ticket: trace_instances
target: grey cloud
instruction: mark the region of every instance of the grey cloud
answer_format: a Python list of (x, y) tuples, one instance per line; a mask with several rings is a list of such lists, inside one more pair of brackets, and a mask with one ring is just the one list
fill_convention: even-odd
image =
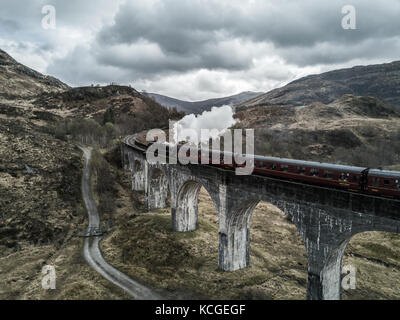
[(109, 66), (99, 66), (98, 64), (92, 55), (88, 54), (87, 48), (78, 45), (67, 57), (56, 60), (48, 66), (47, 72), (51, 75), (62, 75), (62, 80), (74, 86), (83, 86), (91, 84), (98, 84), (96, 83), (105, 84), (116, 81), (120, 82), (123, 77), (124, 79), (124, 72)]
[[(210, 0), (206, 1), (194, 0), (128, 0), (124, 1), (94, 0), (83, 1), (79, 0), (2, 0), (2, 9), (0, 13), (0, 42), (16, 51), (28, 54), (32, 52), (48, 62), (47, 72), (73, 85), (114, 82), (131, 83), (139, 80), (148, 85), (158, 82), (160, 86), (166, 85), (162, 80), (194, 74), (200, 70), (224, 72), (226, 77), (230, 75), (240, 83), (262, 83), (267, 87), (288, 81), (298, 72), (319, 68), (326, 70), (358, 60), (363, 61), (384, 62), (397, 59), (400, 49), (400, 0), (383, 0), (376, 2), (361, 0), (340, 0), (330, 1), (308, 0), (296, 1), (290, 0), (270, 1)], [(48, 4), (55, 5), (57, 12), (57, 32), (49, 33), (41, 28), (41, 7)], [(193, 76), (192, 90), (209, 91), (236, 88), (234, 84), (220, 86), (218, 76), (211, 79)], [(343, 30), (341, 26), (342, 15), (341, 8), (348, 4), (355, 6), (357, 15), (357, 30)], [(275, 67), (261, 62), (265, 58), (275, 58), (281, 63)]]
[[(156, 2), (153, 7), (138, 1), (122, 4), (113, 25), (104, 27), (98, 35), (97, 41), (100, 46), (120, 44), (131, 44), (144, 39), (159, 46), (169, 61), (162, 59), (148, 67), (150, 73), (157, 71), (181, 72), (199, 68), (241, 70), (252, 66), (252, 55), (247, 55), (233, 60), (230, 51), (209, 52), (209, 48), (223, 40), (239, 38), (256, 42), (272, 43), (288, 62), (302, 65), (327, 64), (351, 59), (350, 55), (335, 51), (335, 47), (340, 48), (346, 45), (348, 53), (355, 53), (367, 57), (371, 56), (369, 51), (356, 50), (356, 46), (361, 45), (368, 40), (387, 38), (397, 35), (400, 28), (400, 3), (395, 0), (383, 0), (371, 8), (372, 4), (359, 0), (351, 1), (356, 9), (358, 30), (344, 30), (341, 25), (342, 16), (341, 8), (349, 2), (344, 0), (327, 2), (307, 0), (299, 2), (284, 0), (278, 2), (266, 1), (255, 2), (253, 6), (244, 3), (238, 6), (227, 1), (211, 1), (207, 3), (193, 0)], [(322, 43), (329, 43), (331, 51), (326, 53), (323, 49)], [(139, 62), (129, 67), (141, 69), (144, 65)], [(186, 65), (188, 57), (192, 61), (191, 66)], [(298, 54), (307, 53), (304, 57), (296, 56), (296, 50)], [(108, 59), (101, 58), (100, 61), (104, 62)], [(377, 55), (382, 53), (372, 50)], [(310, 48), (315, 51), (310, 53)], [(322, 51), (318, 52), (319, 47)]]
[(100, 64), (129, 69), (136, 72), (137, 76), (149, 76), (153, 74), (157, 74), (179, 72), (186, 72), (191, 70), (204, 69), (242, 70), (247, 69), (251, 66), (252, 62), (249, 56), (240, 52), (236, 52), (235, 49), (225, 52), (218, 44), (214, 45), (209, 45), (199, 48), (198, 52), (191, 54), (185, 54), (181, 55), (164, 52), (157, 44), (147, 44), (153, 50), (146, 50), (146, 44), (136, 43), (136, 50), (129, 47), (111, 46), (98, 46), (96, 50), (92, 50), (94, 55)]
[[(260, 1), (252, 6), (245, 3), (241, 6), (231, 5), (229, 1), (209, 1), (208, 5), (201, 1), (190, 0), (158, 2), (152, 7), (144, 5), (142, 1), (128, 2), (121, 6), (119, 11), (115, 18), (115, 24), (102, 30), (99, 35), (99, 39), (105, 42), (120, 43), (131, 43), (143, 38), (159, 43), (164, 50), (172, 52), (179, 50), (191, 52), (204, 43), (218, 40), (216, 36), (218, 31), (224, 31), (232, 37), (247, 37), (255, 41), (271, 41), (278, 46), (307, 46), (323, 41), (362, 41), (368, 38), (380, 36), (397, 36), (400, 25), (400, 3), (396, 0), (385, 0), (375, 3), (358, 0), (351, 1), (357, 12), (359, 31), (350, 33), (343, 30), (341, 26), (342, 14), (340, 9), (349, 2), (344, 0), (326, 2), (309, 0), (298, 2), (288, 0), (282, 0), (278, 2), (268, 1)], [(249, 9), (244, 12), (243, 7)]]
[(293, 62), (299, 66), (316, 65), (332, 65), (345, 63), (349, 61), (358, 59), (369, 60), (374, 60), (378, 57), (386, 62), (398, 60), (399, 58), (400, 46), (400, 35), (399, 37), (376, 39), (368, 39), (356, 45), (351, 45), (344, 43), (333, 43), (327, 42), (308, 47), (297, 47), (288, 49), (286, 48), (279, 50), (280, 55), (288, 61)]
[(6, 18), (6, 19), (0, 17), (0, 33), (4, 33), (6, 34), (13, 33), (19, 30), (20, 28), (20, 26), (18, 22)]

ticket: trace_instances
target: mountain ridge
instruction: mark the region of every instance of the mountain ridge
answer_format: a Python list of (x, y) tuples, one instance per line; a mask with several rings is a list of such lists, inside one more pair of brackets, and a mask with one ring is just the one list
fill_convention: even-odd
[(256, 92), (246, 91), (235, 95), (219, 98), (215, 98), (199, 101), (192, 102), (188, 101), (181, 100), (167, 96), (155, 93), (143, 93), (146, 95), (154, 99), (159, 103), (164, 106), (170, 108), (176, 107), (178, 111), (182, 111), (188, 113), (200, 113), (211, 110), (211, 108), (215, 106), (218, 107), (225, 105), (235, 105), (254, 98), (264, 93), (261, 92)]
[(356, 96), (374, 96), (397, 109), (400, 110), (400, 61), (393, 61), (395, 62), (364, 66), (357, 66), (350, 68), (340, 69), (318, 74), (310, 75), (296, 80), (282, 87), (270, 91), (262, 95), (238, 105), (245, 107), (260, 105), (288, 105), (301, 106), (316, 102), (327, 104), (331, 103), (346, 94), (350, 94)]

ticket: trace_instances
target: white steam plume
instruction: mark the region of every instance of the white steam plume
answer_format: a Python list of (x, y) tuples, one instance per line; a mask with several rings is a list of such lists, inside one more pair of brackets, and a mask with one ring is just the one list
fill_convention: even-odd
[(192, 114), (186, 116), (174, 124), (174, 138), (175, 142), (185, 141), (189, 141), (194, 143), (207, 142), (208, 138), (205, 139), (201, 137), (201, 130), (206, 129), (213, 130), (212, 138), (215, 138), (221, 135), (238, 121), (233, 118), (234, 112), (231, 106), (227, 105), (219, 107), (214, 107), (209, 111), (205, 111), (200, 115), (196, 116)]

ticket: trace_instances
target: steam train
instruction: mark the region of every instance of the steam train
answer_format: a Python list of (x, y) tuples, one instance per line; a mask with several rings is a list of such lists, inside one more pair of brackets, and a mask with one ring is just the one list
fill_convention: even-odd
[[(242, 159), (246, 159), (254, 162), (254, 167), (253, 174), (272, 177), (333, 188), (343, 189), (354, 192), (365, 193), (380, 196), (400, 199), (400, 172), (343, 165), (314, 162), (272, 157), (260, 156), (256, 155), (253, 157), (242, 155)], [(210, 150), (209, 155), (209, 161), (210, 165), (226, 169), (234, 170), (237, 166), (243, 166), (236, 163), (234, 154), (230, 153)], [(212, 164), (212, 153), (218, 153), (220, 160), (218, 164)], [(200, 164), (202, 156), (204, 160), (204, 149), (202, 154), (199, 149), (198, 158)], [(145, 149), (147, 146), (141, 144), (136, 141), (134, 143)], [(126, 141), (130, 144), (133, 139)]]

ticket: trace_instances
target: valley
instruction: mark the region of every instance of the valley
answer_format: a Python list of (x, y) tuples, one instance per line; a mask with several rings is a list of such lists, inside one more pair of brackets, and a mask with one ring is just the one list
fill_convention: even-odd
[[(113, 221), (109, 232), (99, 244), (105, 260), (115, 268), (174, 299), (306, 299), (307, 263), (304, 245), (294, 226), (279, 209), (268, 203), (261, 203), (256, 207), (251, 224), (251, 267), (235, 272), (223, 272), (218, 269), (218, 216), (209, 194), (203, 188), (199, 197), (199, 230), (186, 233), (172, 232), (170, 208), (147, 211), (143, 193), (132, 191), (130, 172), (121, 170), (120, 137), (147, 129), (167, 127), (169, 119), (178, 120), (185, 115), (178, 109), (168, 109), (131, 87), (114, 85), (72, 88), (56, 79), (42, 75), (21, 65), (4, 52), (0, 51), (0, 198), (0, 298), (9, 300), (38, 299), (100, 299), (132, 299), (126, 293), (103, 278), (87, 265), (82, 254), (83, 240), (79, 235), (87, 226), (87, 214), (81, 196), (81, 180), (84, 163), (83, 155), (76, 144), (82, 144), (92, 148), (98, 158), (93, 163), (94, 173), (92, 185), (102, 221)], [(236, 108), (237, 128), (254, 128), (256, 133), (256, 153), (274, 156), (394, 169), (400, 170), (400, 117), (395, 89), (387, 88), (388, 80), (395, 85), (398, 63), (364, 69), (355, 69), (299, 80), (285, 88), (239, 103)], [(354, 236), (346, 250), (344, 265), (351, 264), (357, 268), (357, 289), (343, 292), (343, 299), (398, 299), (400, 284), (399, 235), (374, 232)], [(55, 266), (57, 274), (57, 290), (47, 292), (41, 288), (41, 267), (51, 264)], [(316, 99), (315, 87), (321, 78), (326, 79), (324, 99)], [(383, 71), (388, 77), (379, 88), (371, 85), (383, 77)], [(339, 80), (352, 90), (337, 90)], [(310, 94), (305, 98), (300, 94), (305, 87)], [(204, 110), (202, 106), (193, 112), (200, 113)], [(355, 90), (365, 86), (370, 90)]]

